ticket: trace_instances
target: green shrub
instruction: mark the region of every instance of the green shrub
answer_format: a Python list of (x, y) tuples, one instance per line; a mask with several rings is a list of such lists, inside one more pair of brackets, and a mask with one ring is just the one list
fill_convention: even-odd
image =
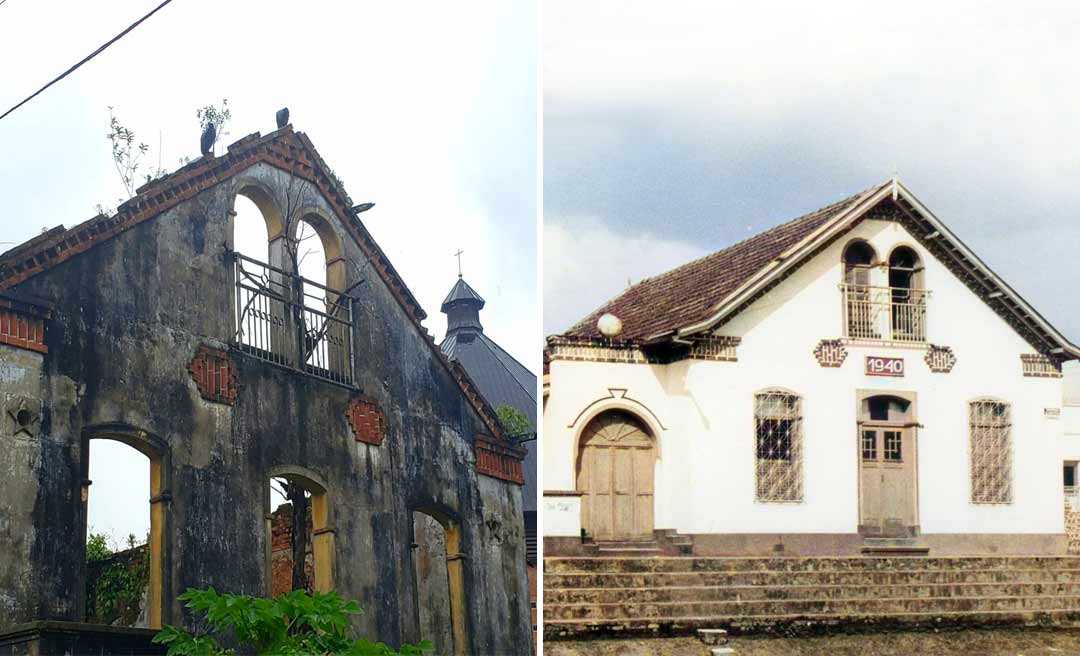
[(344, 601), (335, 592), (310, 594), (301, 590), (292, 591), (273, 599), (245, 595), (219, 594), (211, 587), (205, 590), (189, 589), (178, 598), (188, 607), (204, 616), (213, 635), (194, 635), (178, 627), (166, 626), (152, 640), (168, 646), (168, 656), (222, 656), (234, 654), (233, 649), (223, 649), (215, 638), (229, 636), (242, 646), (253, 648), (256, 653), (291, 656), (335, 654), (346, 656), (419, 656), (434, 647), (428, 640), (416, 645), (403, 645), (399, 652), (384, 644), (353, 637), (347, 615), (360, 613), (361, 609), (355, 601)]

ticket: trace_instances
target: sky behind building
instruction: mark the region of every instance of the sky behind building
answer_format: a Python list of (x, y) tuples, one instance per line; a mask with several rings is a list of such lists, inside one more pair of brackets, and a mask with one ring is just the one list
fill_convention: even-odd
[[(526, 366), (539, 370), (536, 225), (537, 15), (532, 2), (388, 3), (175, 0), (115, 45), (0, 123), (0, 181), (6, 204), (0, 224), (1, 251), (59, 224), (70, 227), (94, 216), (97, 203), (114, 208), (125, 195), (106, 140), (110, 110), (149, 147), (140, 170), (178, 168), (180, 157), (199, 157), (198, 107), (227, 100), (232, 116), (217, 151), (250, 133), (275, 130), (275, 111), (288, 105), (295, 130), (306, 132), (356, 202), (376, 202), (361, 218), (428, 313), (426, 325), (441, 340), (446, 321), (438, 306), (457, 278), (456, 250), (462, 248), (465, 277), (489, 302), (483, 318), (486, 331)], [(60, 0), (10, 0), (0, 7), (0, 113), (18, 102), (157, 5), (160, 0), (120, 0), (99, 5)], [(125, 446), (93, 445), (90, 525), (122, 538), (131, 532), (142, 538), (148, 521), (147, 492), (105, 509), (92, 498), (117, 498), (104, 490), (126, 478), (146, 483), (146, 459)]]
[(1080, 240), (1080, 148), (1077, 80), (1080, 76), (1080, 8), (1064, 3), (1016, 4), (1000, 2), (905, 3), (903, 7), (855, 2), (631, 2), (547, 0), (543, 6), (544, 215), (544, 333), (559, 333), (632, 283), (721, 248), (899, 174), (904, 183), (976, 253), (1074, 342), (1080, 341), (1080, 270), (1076, 255)]

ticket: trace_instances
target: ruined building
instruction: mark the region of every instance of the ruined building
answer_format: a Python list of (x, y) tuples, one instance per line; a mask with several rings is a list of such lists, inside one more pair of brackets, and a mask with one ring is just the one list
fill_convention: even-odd
[[(353, 620), (360, 635), (394, 644), (425, 638), (420, 619), (428, 612), (445, 612), (445, 634), (435, 637), (438, 653), (528, 653), (530, 638), (522, 491), (524, 451), (503, 436), (497, 417), (460, 365), (448, 359), (421, 325), (426, 314), (364, 226), (352, 201), (305, 135), (287, 126), (263, 137), (256, 133), (144, 186), (112, 216), (99, 216), (70, 229), (54, 228), (0, 256), (0, 631), (37, 620), (83, 621), (89, 442), (98, 438), (122, 441), (148, 456), (151, 495), (150, 568), (146, 615), (150, 626), (193, 623), (176, 596), (191, 586), (262, 596), (272, 592), (270, 478), (285, 478), (306, 488), (311, 498), (313, 587), (358, 600), (366, 611)], [(269, 238), (266, 262), (234, 253), (233, 207), (238, 195), (253, 200), (265, 220)], [(441, 548), (440, 591), (416, 572), (421, 550), (412, 532), (417, 512), (436, 522)], [(324, 286), (298, 277), (295, 234), (305, 222), (316, 232), (326, 255)]]

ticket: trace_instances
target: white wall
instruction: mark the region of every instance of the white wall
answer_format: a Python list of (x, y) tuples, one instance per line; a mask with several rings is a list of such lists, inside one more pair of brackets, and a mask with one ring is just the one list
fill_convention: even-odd
[[(1022, 377), (1020, 354), (1036, 351), (896, 223), (864, 220), (848, 237), (867, 239), (884, 260), (895, 245), (904, 244), (916, 249), (926, 266), (924, 285), (932, 292), (927, 309), (928, 342), (952, 348), (958, 360), (951, 374), (932, 373), (924, 362), (925, 348), (848, 345), (848, 357), (841, 368), (821, 368), (812, 353), (819, 340), (842, 336), (841, 253), (849, 238), (840, 239), (717, 332), (742, 337), (737, 363), (683, 361), (669, 365), (642, 365), (555, 361), (551, 362), (551, 391), (545, 411), (544, 489), (574, 490), (576, 438), (590, 415), (581, 413), (599, 398), (616, 407), (610, 388), (626, 388), (625, 409), (654, 414), (661, 425), (656, 480), (656, 528), (674, 528), (684, 533), (854, 533), (858, 522), (858, 464), (855, 390), (862, 389), (907, 391), (917, 393), (919, 511), (922, 533), (1062, 533), (1063, 525), (1060, 473), (1064, 421), (1045, 419), (1043, 409), (1062, 407), (1061, 379)], [(785, 387), (803, 395), (805, 500), (796, 504), (759, 503), (754, 500), (754, 448), (753, 393), (767, 387)], [(1012, 403), (1014, 460), (1013, 503), (1006, 505), (970, 504), (966, 402), (980, 396), (996, 397)], [(871, 377), (863, 374), (865, 355), (903, 357), (907, 374), (902, 378)], [(545, 516), (545, 525), (555, 520), (563, 526), (574, 518)]]

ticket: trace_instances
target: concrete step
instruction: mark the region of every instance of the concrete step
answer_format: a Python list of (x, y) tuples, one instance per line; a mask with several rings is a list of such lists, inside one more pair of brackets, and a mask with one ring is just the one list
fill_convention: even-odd
[(929, 553), (929, 547), (919, 542), (918, 538), (867, 538), (861, 550), (864, 555), (873, 556), (923, 556)]
[(545, 573), (544, 583), (545, 591), (587, 588), (647, 588), (703, 586), (848, 585), (952, 584), (969, 583), (1059, 583), (1080, 582), (1080, 569), (1057, 569), (1020, 568), (1014, 569), (916, 569), (895, 571), (879, 570), (826, 570), (797, 572), (767, 571), (646, 572), (636, 573), (602, 572), (589, 572)]
[(782, 615), (870, 616), (903, 613), (932, 614), (951, 613), (1010, 612), (1033, 612), (1059, 610), (1080, 611), (1080, 597), (1048, 595), (1044, 596), (1007, 596), (867, 599), (826, 599), (666, 602), (599, 604), (544, 604), (544, 620), (619, 620), (635, 618), (651, 618), (663, 620), (685, 617), (734, 616), (745, 618)]
[(895, 571), (917, 569), (1005, 569), (1028, 568), (1051, 569), (1080, 569), (1080, 556), (1016, 557), (913, 557), (907, 556), (885, 557), (857, 557), (815, 558), (789, 557), (766, 558), (698, 557), (617, 558), (595, 557), (545, 558), (544, 567), (545, 574), (576, 572), (697, 572), (724, 571), (767, 571), (800, 572), (827, 570)]
[(886, 613), (838, 616), (829, 614), (764, 615), (747, 618), (739, 616), (673, 617), (663, 619), (638, 617), (615, 620), (545, 620), (543, 627), (545, 640), (587, 638), (595, 636), (628, 635), (664, 636), (690, 634), (701, 628), (725, 629), (732, 635), (762, 634), (795, 635), (811, 635), (838, 631), (853, 632), (868, 632), (904, 629), (912, 630), (988, 626), (1060, 626), (1080, 621), (1080, 611), (1064, 608), (1038, 611), (991, 611), (969, 612), (903, 613)]
[(543, 597), (545, 605), (584, 604), (636, 604), (656, 602), (667, 602), (860, 599), (1039, 596), (1080, 596), (1080, 579), (1075, 582), (1060, 583), (1054, 582), (912, 584), (884, 585), (804, 585), (758, 586), (753, 585), (614, 588), (545, 589)]

